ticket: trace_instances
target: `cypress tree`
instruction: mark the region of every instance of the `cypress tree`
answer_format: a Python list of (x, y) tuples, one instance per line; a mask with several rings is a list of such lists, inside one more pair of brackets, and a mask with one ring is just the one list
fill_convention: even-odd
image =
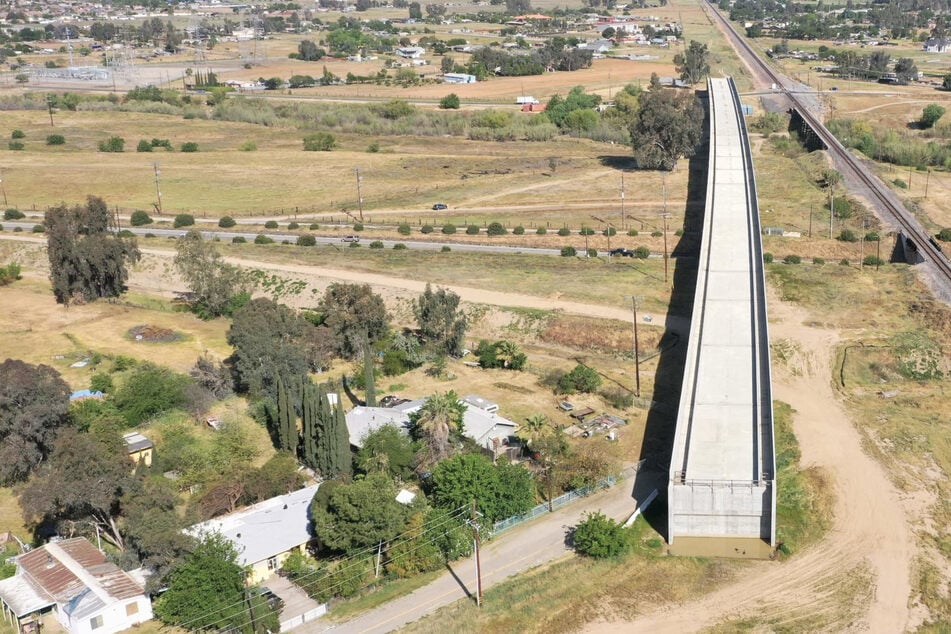
[(316, 440), (317, 468), (324, 477), (331, 478), (336, 474), (330, 433), (332, 424), (332, 413), (325, 391), (322, 386), (317, 386), (316, 390), (317, 410), (317, 436)]
[(351, 453), (348, 428), (346, 424), (345, 416), (341, 405), (342, 401), (338, 393), (337, 398), (338, 405), (334, 410), (334, 434), (332, 437), (335, 447), (337, 470), (337, 476), (348, 480), (352, 475), (353, 458)]
[(369, 343), (368, 339), (364, 339), (364, 358), (365, 398), (366, 406), (371, 407), (376, 407), (374, 365), (374, 358), (372, 348)]
[(318, 452), (319, 422), (317, 418), (316, 388), (311, 382), (306, 382), (303, 387), (302, 404), (303, 413), (302, 422), (302, 435), (301, 458), (306, 465), (314, 469), (319, 469)]

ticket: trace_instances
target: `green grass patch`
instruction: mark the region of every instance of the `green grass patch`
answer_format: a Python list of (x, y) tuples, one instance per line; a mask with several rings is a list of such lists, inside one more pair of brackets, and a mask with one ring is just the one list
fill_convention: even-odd
[(405, 579), (394, 579), (369, 588), (357, 597), (343, 600), (339, 603), (334, 602), (329, 613), (329, 620), (340, 622), (346, 621), (355, 617), (362, 613), (380, 606), (395, 599), (409, 594), (433, 581), (444, 573), (444, 569)]
[(792, 408), (786, 403), (775, 401), (773, 405), (776, 453), (777, 477), (777, 540), (783, 543), (781, 550), (785, 554), (791, 554), (818, 540), (827, 529), (831, 520), (831, 500), (824, 491), (828, 491), (828, 485), (819, 471), (813, 468), (802, 470), (799, 464), (801, 453), (792, 428)]

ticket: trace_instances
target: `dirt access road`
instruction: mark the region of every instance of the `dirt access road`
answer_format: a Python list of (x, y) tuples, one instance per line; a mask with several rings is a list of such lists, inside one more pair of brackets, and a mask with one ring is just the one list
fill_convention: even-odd
[[(916, 515), (920, 500), (901, 496), (886, 476), (881, 466), (864, 452), (861, 437), (831, 386), (831, 358), (839, 338), (838, 332), (806, 325), (810, 316), (798, 307), (780, 301), (774, 295), (770, 299), (770, 328), (773, 341), (786, 339), (799, 345), (798, 352), (788, 365), (773, 364), (774, 397), (794, 407), (793, 428), (801, 446), (803, 467), (818, 466), (834, 492), (834, 520), (828, 535), (818, 544), (783, 562), (759, 562), (748, 569), (742, 580), (689, 603), (664, 607), (628, 622), (594, 623), (584, 631), (599, 634), (640, 632), (663, 633), (694, 632), (716, 624), (746, 618), (776, 626), (812, 615), (824, 616), (835, 625), (822, 631), (858, 631), (898, 633), (914, 627), (919, 619), (908, 607), (911, 592), (910, 565), (915, 553), (909, 517)], [(844, 580), (866, 574), (870, 576), (873, 594), (849, 610), (838, 593)]]

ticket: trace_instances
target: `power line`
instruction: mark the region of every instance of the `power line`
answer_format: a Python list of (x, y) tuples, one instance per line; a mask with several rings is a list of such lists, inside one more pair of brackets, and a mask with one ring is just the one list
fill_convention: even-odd
[[(447, 524), (468, 512), (468, 507), (464, 506), (450, 512), (449, 516), (440, 519), (433, 525), (414, 536), (410, 536), (410, 531), (406, 531), (391, 540), (391, 548), (421, 537), (427, 533)], [(354, 562), (349, 565), (333, 572), (338, 574), (358, 566), (360, 562), (356, 560), (363, 555), (368, 554), (377, 549), (377, 546), (371, 546), (344, 557), (338, 558), (333, 562), (350, 561)], [(190, 620), (177, 625), (185, 628), (212, 615), (234, 608), (244, 603), (246, 599), (242, 598), (240, 601), (206, 612)], [(306, 583), (305, 580), (323, 572), (320, 568), (315, 570), (295, 580), (296, 584)], [(358, 574), (337, 583), (325, 589), (333, 589), (358, 577)], [(229, 617), (222, 618), (204, 627), (211, 627), (225, 621)], [(416, 548), (406, 553), (415, 552)]]

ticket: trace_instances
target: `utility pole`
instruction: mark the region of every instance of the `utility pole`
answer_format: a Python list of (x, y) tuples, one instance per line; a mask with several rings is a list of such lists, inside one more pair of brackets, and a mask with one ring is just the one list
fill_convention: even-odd
[(476, 566), (477, 583), (476, 590), (476, 599), (477, 607), (481, 607), (482, 603), (482, 583), (481, 574), (480, 551), (480, 528), (478, 520), (478, 514), (475, 499), (472, 499), (471, 524), (474, 530), (474, 550)]
[(156, 209), (159, 215), (163, 214), (162, 207), (162, 195), (160, 189), (160, 164), (154, 161), (153, 166), (155, 179), (155, 183), (157, 196), (157, 200)]
[(360, 167), (354, 168), (356, 178), (356, 182), (358, 197), (358, 206), (360, 222), (363, 222), (362, 206), (363, 202), (361, 190), (361, 184), (362, 178), (360, 174)]
[(621, 224), (621, 228), (623, 232), (625, 229), (625, 216), (624, 203), (625, 199), (624, 180), (624, 175), (622, 171), (621, 176), (620, 198)]
[(930, 167), (927, 171), (926, 178), (926, 185), (924, 194), (924, 198), (928, 198), (928, 190), (930, 182)]
[(53, 104), (55, 98), (53, 94), (47, 94), (47, 101), (49, 114), (50, 122), (51, 127), (54, 127), (53, 114)]
[(661, 214), (664, 223), (663, 228), (664, 254), (664, 261), (665, 285), (668, 285), (668, 265), (669, 257), (667, 232), (668, 234), (668, 224), (667, 222), (669, 215), (666, 211), (666, 203), (665, 205), (665, 211)]
[(633, 324), (633, 330), (634, 344), (633, 349), (635, 364), (636, 389), (635, 394), (639, 399), (641, 394), (640, 378), (639, 355), (638, 349), (639, 349), (638, 327), (637, 312), (637, 300), (636, 296), (632, 296)]

